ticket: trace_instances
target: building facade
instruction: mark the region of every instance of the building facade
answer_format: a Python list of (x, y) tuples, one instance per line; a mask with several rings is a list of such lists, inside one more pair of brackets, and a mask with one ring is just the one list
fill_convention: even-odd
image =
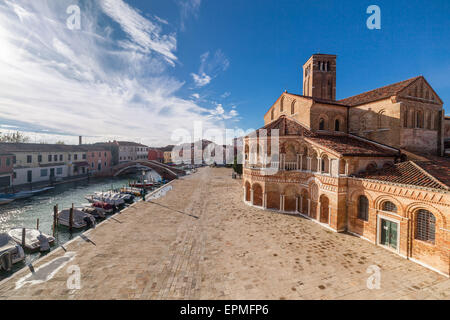
[(148, 160), (152, 160), (157, 161), (163, 163), (164, 161), (164, 152), (160, 150), (156, 149), (153, 149), (149, 148), (148, 151)]
[(117, 143), (119, 147), (119, 163), (124, 163), (124, 162), (144, 160), (148, 159), (148, 147), (142, 144), (133, 142), (123, 141), (118, 141)]
[[(4, 161), (10, 165), (6, 169), (6, 171), (13, 169), (11, 173), (12, 177), (10, 186), (32, 185), (36, 183), (55, 182), (67, 179), (78, 178), (83, 176), (87, 177), (93, 161), (96, 161), (94, 173), (98, 171), (98, 159), (102, 164), (101, 169), (102, 173), (105, 168), (103, 163), (106, 163), (109, 171), (111, 159), (111, 151), (96, 147), (92, 149), (88, 146), (74, 145), (50, 144), (14, 143), (0, 143), (0, 150), (7, 155)], [(91, 160), (92, 150), (96, 150), (95, 156)], [(88, 162), (88, 154), (90, 158), (91, 162)]]
[(172, 151), (166, 151), (163, 153), (164, 159), (164, 163), (167, 164), (172, 163)]
[(87, 161), (89, 165), (89, 174), (96, 176), (107, 176), (111, 174), (112, 162), (112, 155), (110, 150), (106, 150), (105, 148), (101, 148), (95, 145), (85, 145), (82, 147), (86, 150), (87, 156)]
[(10, 153), (1, 151), (1, 148), (0, 151), (0, 192), (11, 187), (13, 183), (13, 161), (14, 155)]
[[(435, 156), (443, 154), (443, 103), (425, 79), (421, 76), (342, 100), (335, 101), (336, 75), (336, 55), (313, 55), (304, 66), (303, 96), (284, 92), (270, 108), (264, 117), (265, 126), (244, 138), (243, 199), (247, 204), (265, 209), (302, 215), (336, 232), (349, 232), (446, 275), (450, 275), (450, 228), (448, 224), (450, 217), (450, 167), (448, 159)], [(406, 158), (417, 151), (421, 152), (421, 161)]]

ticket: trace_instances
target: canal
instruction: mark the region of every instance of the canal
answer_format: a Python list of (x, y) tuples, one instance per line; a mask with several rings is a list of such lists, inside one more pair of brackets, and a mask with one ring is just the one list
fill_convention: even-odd
[[(59, 210), (71, 208), (72, 203), (77, 207), (89, 202), (84, 197), (89, 194), (116, 189), (127, 186), (130, 181), (139, 179), (139, 175), (134, 174), (113, 178), (101, 178), (75, 182), (71, 182), (57, 186), (53, 189), (46, 192), (27, 199), (17, 200), (7, 205), (0, 206), (0, 233), (6, 232), (13, 228), (19, 227), (36, 228), (37, 222), (39, 218), (39, 230), (45, 234), (52, 235), (53, 215), (53, 209), (54, 205), (58, 205)], [(50, 250), (54, 250), (68, 241), (84, 232), (84, 230), (69, 232), (67, 228), (62, 227), (58, 227), (55, 237), (55, 244)], [(34, 253), (25, 252), (26, 258), (24, 262), (15, 264), (10, 272), (0, 271), (0, 280), (4, 279), (30, 263), (46, 254), (38, 252)], [(149, 171), (144, 179), (148, 179), (151, 177), (157, 181), (160, 177), (153, 171)]]

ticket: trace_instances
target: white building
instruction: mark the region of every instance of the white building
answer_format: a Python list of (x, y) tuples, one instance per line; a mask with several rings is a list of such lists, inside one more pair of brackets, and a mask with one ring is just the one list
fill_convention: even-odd
[(148, 146), (139, 143), (123, 141), (118, 141), (117, 143), (119, 146), (119, 163), (130, 162), (128, 161), (148, 160)]

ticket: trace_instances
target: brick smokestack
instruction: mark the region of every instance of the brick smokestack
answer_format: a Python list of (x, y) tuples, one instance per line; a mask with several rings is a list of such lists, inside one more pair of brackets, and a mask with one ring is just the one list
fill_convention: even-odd
[(79, 136), (79, 145), (82, 145), (82, 136)]

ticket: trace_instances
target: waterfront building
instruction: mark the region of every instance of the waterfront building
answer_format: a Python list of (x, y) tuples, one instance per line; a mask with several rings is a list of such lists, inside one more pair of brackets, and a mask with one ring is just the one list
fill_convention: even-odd
[[(4, 153), (9, 154), (10, 162), (12, 165), (12, 186), (16, 186), (39, 183), (52, 182), (87, 176), (90, 165), (87, 160), (87, 148), (80, 146), (57, 144), (10, 143), (0, 143), (0, 149)], [(96, 149), (98, 152), (107, 150), (100, 148)]]
[(107, 176), (111, 174), (112, 162), (112, 156), (111, 151), (106, 148), (103, 148), (97, 145), (82, 145), (82, 148), (86, 150), (87, 158), (87, 162), (89, 165), (89, 174), (96, 176)]
[(165, 164), (172, 163), (172, 151), (164, 151), (164, 162)]
[(122, 163), (132, 161), (144, 160), (148, 159), (148, 147), (142, 144), (134, 142), (122, 141), (115, 141), (119, 147), (119, 163)]
[(163, 163), (164, 161), (164, 152), (163, 152), (160, 150), (152, 148), (149, 148), (148, 151), (148, 160), (152, 160), (157, 161)]
[[(450, 275), (450, 166), (447, 158), (442, 157), (444, 149), (444, 116), (442, 101), (423, 76), (417, 77), (342, 100), (335, 100), (336, 90), (336, 55), (317, 54), (312, 56), (303, 67), (303, 95), (283, 92), (264, 116), (264, 128), (267, 132), (268, 141), (260, 130), (244, 138), (243, 200), (248, 204), (263, 209), (302, 215), (335, 232), (348, 232), (446, 275)], [(279, 134), (279, 153), (271, 154), (271, 137), (275, 129)]]
[(0, 148), (0, 192), (12, 186), (13, 180), (13, 159), (14, 155), (11, 153), (3, 151)]

